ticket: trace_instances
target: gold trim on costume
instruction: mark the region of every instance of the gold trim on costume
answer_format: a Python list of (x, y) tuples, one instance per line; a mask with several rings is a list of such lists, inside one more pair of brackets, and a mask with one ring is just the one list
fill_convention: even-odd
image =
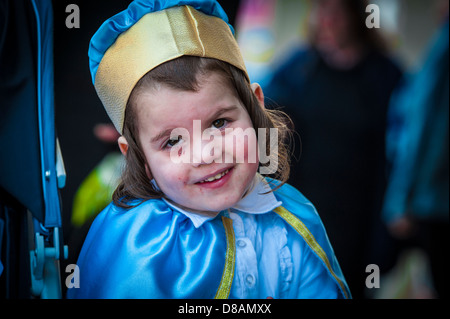
[(290, 212), (281, 206), (275, 209), (274, 211), (289, 224), (304, 238), (306, 242), (311, 248), (322, 260), (325, 264), (329, 271), (335, 279), (339, 285), (344, 294), (346, 299), (349, 299), (349, 297), (344, 284), (334, 272), (332, 268), (328, 258), (326, 254), (316, 240), (302, 221)]
[(225, 258), (225, 265), (221, 281), (219, 287), (215, 296), (215, 299), (227, 299), (230, 293), (234, 275), (235, 259), (235, 240), (233, 227), (231, 219), (224, 216), (222, 218), (226, 233), (227, 245), (227, 250)]
[(122, 133), (126, 105), (130, 95), (137, 82), (148, 72), (163, 63), (185, 55), (213, 58), (226, 62), (242, 70), (247, 74), (244, 61), (237, 43), (227, 23), (218, 17), (206, 15), (189, 6), (180, 6), (146, 14), (128, 30), (121, 34), (114, 43), (105, 53), (99, 65), (95, 79), (95, 88), (110, 118), (118, 131)]

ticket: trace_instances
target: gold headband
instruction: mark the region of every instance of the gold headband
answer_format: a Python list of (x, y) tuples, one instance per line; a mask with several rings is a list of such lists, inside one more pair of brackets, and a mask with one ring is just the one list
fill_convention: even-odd
[(148, 72), (163, 63), (185, 55), (213, 58), (226, 62), (242, 70), (247, 74), (244, 62), (238, 45), (227, 23), (219, 18), (207, 15), (188, 6), (181, 6), (147, 14), (128, 30), (121, 34), (110, 48), (105, 53), (100, 63), (95, 79), (95, 88), (110, 118), (118, 131), (122, 134), (126, 106), (130, 95), (137, 82)]

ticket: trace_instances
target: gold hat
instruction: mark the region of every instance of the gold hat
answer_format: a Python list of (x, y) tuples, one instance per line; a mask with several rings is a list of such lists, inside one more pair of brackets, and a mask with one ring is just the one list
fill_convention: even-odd
[(137, 82), (148, 72), (163, 63), (185, 55), (213, 58), (226, 62), (242, 70), (248, 77), (244, 61), (237, 43), (229, 26), (225, 21), (215, 16), (211, 16), (196, 10), (190, 6), (177, 6), (160, 11), (147, 13), (130, 28), (121, 34), (103, 55), (96, 71), (94, 84), (98, 95), (117, 130), (122, 134), (126, 106), (130, 95)]

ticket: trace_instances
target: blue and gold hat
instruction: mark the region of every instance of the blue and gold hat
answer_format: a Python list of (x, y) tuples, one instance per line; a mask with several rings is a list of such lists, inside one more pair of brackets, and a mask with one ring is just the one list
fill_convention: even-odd
[(118, 131), (122, 133), (126, 105), (132, 91), (137, 82), (148, 72), (163, 63), (185, 55), (213, 58), (226, 62), (242, 70), (247, 74), (243, 58), (234, 36), (233, 28), (228, 24), (227, 15), (217, 1), (213, 0), (134, 0), (128, 8), (104, 22), (91, 40), (89, 50), (90, 68), (93, 82), (97, 92), (110, 118)]

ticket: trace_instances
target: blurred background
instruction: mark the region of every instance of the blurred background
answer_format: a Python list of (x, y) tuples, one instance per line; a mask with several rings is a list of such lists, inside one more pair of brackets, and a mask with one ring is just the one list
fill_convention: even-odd
[[(327, 230), (339, 261), (355, 298), (435, 298), (448, 296), (444, 288), (448, 280), (445, 269), (448, 237), (448, 0), (299, 0), (219, 0), (236, 29), (236, 34), (252, 81), (260, 83), (265, 92), (267, 107), (280, 108), (291, 116), (297, 133), (292, 144), (293, 157), (291, 182), (315, 204)], [(91, 83), (87, 54), (90, 38), (106, 19), (126, 8), (131, 1), (121, 0), (107, 1), (53, 0), (54, 22), (54, 53), (56, 126), (67, 174), (66, 187), (61, 191), (65, 243), (69, 245), (70, 253), (66, 264), (76, 263), (77, 256), (92, 219), (110, 200), (121, 161), (116, 142), (117, 134), (108, 124), (109, 120)], [(80, 10), (80, 28), (66, 28), (66, 6), (76, 3)], [(380, 271), (379, 288), (368, 289), (366, 267), (375, 263)], [(368, 28), (367, 23), (376, 23), (376, 12), (365, 12), (369, 3), (378, 5), (380, 28)]]

